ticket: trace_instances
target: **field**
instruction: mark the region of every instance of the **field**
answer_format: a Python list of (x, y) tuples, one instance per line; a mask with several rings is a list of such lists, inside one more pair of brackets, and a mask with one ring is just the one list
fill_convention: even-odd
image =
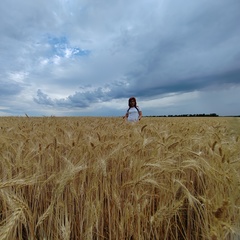
[(15, 240), (29, 239), (50, 240), (102, 239), (163, 240), (181, 239), (194, 240), (199, 239), (226, 240), (240, 239), (240, 118), (207, 117), (199, 118), (144, 118), (137, 124), (126, 123), (122, 118), (66, 117), (47, 117), (33, 118), (27, 117), (0, 117), (0, 240)]

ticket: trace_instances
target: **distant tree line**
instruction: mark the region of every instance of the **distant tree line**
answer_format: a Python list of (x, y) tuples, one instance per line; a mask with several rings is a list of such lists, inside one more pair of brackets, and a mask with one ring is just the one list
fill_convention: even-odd
[(206, 114), (202, 113), (204, 114), (188, 114), (172, 115), (167, 115), (151, 116), (146, 116), (149, 117), (219, 117), (219, 115), (215, 113)]

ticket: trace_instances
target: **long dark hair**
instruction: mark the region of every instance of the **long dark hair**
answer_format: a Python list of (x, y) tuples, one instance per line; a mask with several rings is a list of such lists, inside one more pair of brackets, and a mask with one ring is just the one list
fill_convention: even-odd
[(135, 97), (131, 97), (130, 99), (129, 97), (128, 103), (129, 109), (131, 107), (130, 103), (133, 99), (135, 103), (134, 106), (136, 109), (137, 105), (136, 98)]
[(129, 97), (128, 103), (129, 107), (127, 111), (128, 113), (131, 107), (130, 103), (133, 99), (134, 101), (135, 102), (133, 108), (134, 106), (137, 110), (139, 115), (140, 113), (140, 112), (137, 105), (136, 98), (135, 97), (131, 97), (130, 99)]

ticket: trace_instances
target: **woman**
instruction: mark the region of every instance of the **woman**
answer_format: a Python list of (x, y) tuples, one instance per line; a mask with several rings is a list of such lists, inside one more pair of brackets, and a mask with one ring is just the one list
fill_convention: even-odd
[(135, 122), (139, 121), (142, 117), (142, 113), (141, 109), (137, 106), (136, 99), (135, 97), (131, 97), (130, 99), (129, 97), (128, 103), (129, 107), (124, 117), (123, 118), (128, 120), (130, 122)]

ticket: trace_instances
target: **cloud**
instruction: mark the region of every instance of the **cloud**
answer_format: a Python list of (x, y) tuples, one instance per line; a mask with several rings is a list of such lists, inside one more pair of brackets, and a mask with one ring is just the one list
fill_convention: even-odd
[[(145, 1), (141, 0), (108, 2), (92, 0), (54, 0), (50, 1), (42, 0), (18, 2), (13, 0), (0, 2), (0, 38), (1, 59), (0, 100), (12, 114), (26, 111), (28, 106), (34, 104), (36, 110), (33, 114), (42, 114), (54, 109), (57, 114), (75, 114), (76, 109), (90, 111), (94, 107), (99, 109), (99, 114), (106, 114), (104, 107), (109, 103), (120, 103), (131, 95), (147, 102), (154, 101), (158, 102), (171, 96), (173, 103), (181, 109), (178, 103), (185, 94), (193, 98), (192, 109), (201, 106), (201, 98), (196, 97), (195, 93), (207, 94), (216, 90), (222, 92), (228, 89), (229, 97), (235, 102), (235, 98), (232, 94), (232, 87), (239, 88), (240, 60), (240, 32), (238, 24), (240, 17), (238, 11), (240, 4), (238, 0), (189, 1), (179, 2), (171, 0), (153, 0)], [(108, 106), (108, 112), (116, 113), (115, 107)], [(22, 105), (13, 101), (12, 97), (21, 99)], [(236, 105), (232, 103), (232, 112), (236, 112)], [(229, 106), (224, 110), (229, 113)], [(216, 95), (219, 99), (219, 103), (223, 100)], [(66, 108), (71, 109), (66, 112)]]
[(54, 105), (54, 101), (49, 98), (47, 94), (45, 94), (39, 89), (37, 92), (37, 98), (34, 98), (35, 102), (39, 104), (50, 105), (50, 106)]
[(22, 90), (23, 88), (16, 82), (10, 82), (0, 81), (0, 96), (2, 97), (9, 96), (13, 96), (19, 94)]
[(96, 103), (100, 103), (110, 101), (110, 100), (115, 98), (116, 99), (120, 97), (118, 96), (122, 96), (122, 94), (118, 93), (124, 89), (123, 84), (125, 84), (120, 82), (115, 84), (109, 85), (104, 86), (106, 87), (101, 87), (95, 88), (90, 86), (86, 87), (87, 86), (83, 87), (78, 91), (77, 91), (72, 95), (70, 95), (65, 98), (58, 99), (54, 99), (50, 97), (39, 89), (37, 93), (37, 97), (33, 99), (35, 102), (39, 104), (67, 108), (65, 107), (72, 108), (85, 108), (90, 106), (91, 104)]

